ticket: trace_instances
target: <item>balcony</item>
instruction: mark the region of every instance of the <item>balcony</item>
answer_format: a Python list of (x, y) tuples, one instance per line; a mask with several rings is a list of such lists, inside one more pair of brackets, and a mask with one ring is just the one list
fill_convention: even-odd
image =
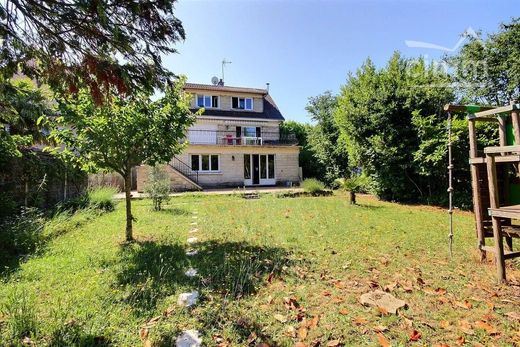
[(189, 130), (187, 140), (192, 144), (209, 144), (218, 145), (241, 146), (261, 146), (280, 145), (293, 146), (298, 144), (296, 137), (292, 134), (285, 136), (281, 135), (277, 132), (262, 132), (260, 136), (237, 136), (232, 132), (228, 131), (206, 130)]

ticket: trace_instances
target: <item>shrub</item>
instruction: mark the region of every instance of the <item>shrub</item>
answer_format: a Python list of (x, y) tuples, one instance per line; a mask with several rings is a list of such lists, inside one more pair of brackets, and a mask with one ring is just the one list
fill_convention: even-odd
[(169, 201), (170, 185), (170, 179), (168, 174), (163, 167), (159, 166), (152, 167), (145, 187), (145, 191), (152, 200), (153, 204), (153, 209), (160, 212), (162, 203)]
[(0, 192), (0, 220), (15, 213), (17, 206), (17, 204), (12, 195), (12, 194), (5, 192)]
[(307, 178), (309, 179), (305, 179), (302, 183), (302, 186), (305, 192), (312, 194), (320, 193), (321, 192), (326, 189), (325, 188), (325, 184), (320, 181), (316, 179), (312, 178)]
[(356, 194), (358, 193), (367, 192), (369, 188), (369, 180), (367, 176), (363, 175), (355, 176), (349, 178), (342, 178), (334, 180), (334, 185), (340, 189), (346, 190), (346, 191), (350, 192), (350, 201), (352, 204), (356, 204)]
[(115, 205), (114, 203), (113, 196), (118, 192), (116, 188), (106, 186), (87, 191), (89, 206), (94, 208), (99, 209), (106, 211), (110, 211), (114, 210)]
[(35, 251), (44, 242), (43, 232), (44, 222), (43, 214), (36, 208), (22, 208), (20, 214), (6, 218), (0, 226), (0, 254), (6, 255), (24, 255)]
[(7, 295), (6, 300), (2, 307), (0, 307), (2, 313), (7, 319), (7, 329), (8, 333), (12, 339), (17, 339), (34, 336), (37, 332), (38, 328), (38, 324), (34, 301), (34, 296), (31, 296), (25, 289), (20, 291), (16, 290)]

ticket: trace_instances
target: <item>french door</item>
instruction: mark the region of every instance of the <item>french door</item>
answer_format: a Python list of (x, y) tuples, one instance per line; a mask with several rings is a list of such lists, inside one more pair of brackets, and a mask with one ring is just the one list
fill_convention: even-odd
[(244, 185), (272, 185), (276, 184), (275, 173), (275, 154), (244, 154)]

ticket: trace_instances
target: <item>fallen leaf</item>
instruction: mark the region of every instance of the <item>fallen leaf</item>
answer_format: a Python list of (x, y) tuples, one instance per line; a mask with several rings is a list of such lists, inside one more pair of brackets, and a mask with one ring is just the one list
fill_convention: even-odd
[(357, 325), (360, 325), (368, 323), (368, 320), (364, 318), (360, 317), (353, 319), (353, 323)]
[(469, 335), (473, 335), (474, 333), (472, 326), (469, 322), (465, 320), (461, 320), (458, 325), (459, 329), (463, 332)]
[(456, 341), (456, 344), (460, 346), (462, 346), (465, 342), (465, 337), (463, 336), (459, 336)]
[(440, 287), (436, 289), (435, 292), (438, 295), (445, 295), (447, 292), (447, 290), (443, 288), (440, 288)]
[(141, 340), (143, 340), (147, 337), (149, 332), (148, 329), (149, 328), (144, 327), (142, 328), (141, 328), (139, 332), (139, 337), (140, 335)]
[(377, 325), (379, 326), (375, 326), (374, 329), (375, 332), (380, 333), (384, 332), (388, 330), (388, 327), (381, 325)]
[(305, 327), (303, 326), (299, 328), (298, 333), (298, 338), (302, 340), (303, 340), (307, 337), (308, 331), (309, 330)]
[(308, 327), (311, 328), (315, 328), (318, 324), (320, 317), (321, 316), (317, 315), (313, 317), (312, 320), (310, 320)]
[(385, 316), (389, 314), (388, 310), (386, 308), (379, 306), (377, 308), (379, 313), (383, 316)]
[(147, 339), (146, 342), (145, 340), (143, 346), (146, 347), (152, 347), (152, 345), (151, 341)]
[(448, 329), (446, 328), (450, 327), (451, 323), (447, 320), (442, 320), (439, 322), (439, 326), (443, 329)]
[(275, 314), (274, 317), (276, 320), (282, 323), (283, 323), (287, 322), (287, 318), (284, 316), (280, 314)]
[(290, 327), (287, 327), (286, 331), (286, 335), (294, 338), (295, 336), (296, 338), (296, 331), (294, 327), (292, 326), (288, 326)]
[(346, 315), (350, 312), (345, 308), (343, 308), (339, 310), (339, 313), (342, 315)]
[(433, 345), (433, 347), (449, 347), (449, 345), (444, 343), (440, 343)]
[(420, 332), (414, 329), (410, 334), (409, 337), (411, 342), (412, 341), (418, 341), (422, 336)]
[(378, 332), (377, 334), (378, 340), (379, 345), (382, 347), (389, 347), (390, 345), (389, 341), (386, 338), (382, 333)]
[(326, 346), (329, 347), (335, 347), (340, 345), (340, 340), (335, 339), (337, 340), (332, 340), (328, 342)]
[(302, 342), (296, 342), (294, 345), (294, 347), (308, 347)]
[(472, 307), (472, 303), (467, 300), (465, 300), (461, 302), (459, 301), (455, 301), (455, 305), (462, 308), (467, 309), (471, 309)]
[(481, 320), (480, 320), (475, 323), (475, 327), (481, 329), (485, 330), (488, 335), (494, 335), (498, 334), (498, 332), (496, 328), (488, 323)]

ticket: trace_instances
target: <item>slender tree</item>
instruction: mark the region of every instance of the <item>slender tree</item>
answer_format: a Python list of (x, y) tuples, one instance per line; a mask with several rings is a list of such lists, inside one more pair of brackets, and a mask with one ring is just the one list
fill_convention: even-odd
[(125, 182), (126, 212), (126, 241), (133, 240), (131, 201), (131, 168), (143, 164), (153, 165), (167, 162), (184, 148), (183, 141), (187, 127), (193, 123), (195, 118), (189, 108), (190, 96), (183, 92), (182, 87), (184, 82), (184, 78), (167, 89), (164, 97), (153, 102), (148, 94), (141, 93), (131, 97), (122, 98), (115, 95), (104, 105), (97, 106), (88, 92), (80, 92), (77, 98), (69, 97), (64, 105), (64, 116), (57, 120), (62, 127), (53, 131), (53, 138), (67, 147), (63, 153), (82, 165), (85, 170), (94, 171), (99, 169), (115, 171), (123, 177)]

